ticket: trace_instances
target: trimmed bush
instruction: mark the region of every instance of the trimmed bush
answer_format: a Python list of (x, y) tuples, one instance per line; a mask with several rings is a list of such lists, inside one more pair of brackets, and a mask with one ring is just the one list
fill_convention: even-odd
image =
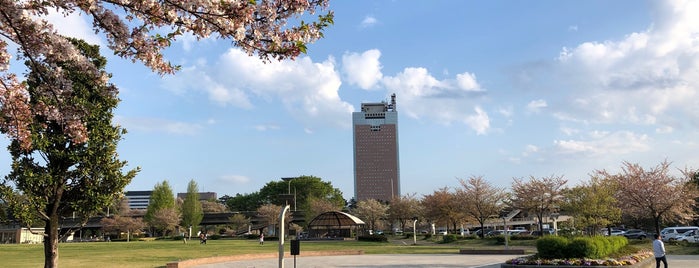
[(587, 258), (598, 259), (608, 257), (613, 254), (618, 252), (628, 244), (628, 240), (624, 237), (619, 236), (605, 237), (600, 236), (592, 237), (579, 237), (571, 239), (562, 237), (549, 236), (537, 240), (537, 249), (541, 258), (549, 259), (568, 258)]
[(520, 235), (516, 235), (510, 236), (510, 240), (535, 240), (539, 238), (537, 236), (533, 236), (529, 234), (518, 234)]
[(360, 241), (377, 242), (388, 242), (388, 238), (386, 236), (380, 235), (369, 235), (365, 236), (360, 236), (357, 238), (359, 242)]
[(448, 235), (444, 235), (443, 238), (442, 243), (450, 243), (458, 240), (458, 239), (457, 235), (453, 234), (446, 234)]
[(599, 258), (597, 257), (592, 257), (595, 256), (595, 245), (592, 238), (586, 237), (579, 237), (573, 239), (568, 246), (566, 253), (567, 257), (576, 258), (582, 258), (586, 257), (591, 258)]
[(547, 236), (542, 238), (538, 239), (536, 244), (539, 256), (546, 259), (557, 259), (565, 257), (566, 249), (570, 242), (567, 238), (555, 236)]

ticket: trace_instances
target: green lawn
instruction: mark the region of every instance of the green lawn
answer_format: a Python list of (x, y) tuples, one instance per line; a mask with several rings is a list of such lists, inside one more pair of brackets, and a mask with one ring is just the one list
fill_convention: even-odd
[[(278, 253), (278, 241), (267, 241), (264, 246), (260, 246), (256, 240), (209, 240), (206, 245), (201, 245), (196, 241), (191, 241), (185, 245), (182, 241), (157, 240), (153, 241), (70, 243), (59, 243), (59, 267), (95, 267), (99, 268), (116, 267), (163, 267), (167, 263), (173, 261), (207, 257), (254, 253)], [(347, 241), (301, 241), (301, 257), (304, 251), (362, 250), (367, 254), (388, 254), (457, 253), (461, 245), (457, 244), (443, 245), (424, 242), (425, 244), (414, 246), (397, 242), (386, 243)], [(43, 267), (43, 245), (13, 245), (0, 245), (0, 258), (3, 267)], [(287, 241), (285, 252), (289, 252)]]
[[(120, 267), (164, 267), (166, 263), (173, 261), (207, 257), (255, 253), (278, 253), (278, 245), (276, 241), (266, 241), (264, 246), (260, 246), (256, 240), (209, 240), (207, 245), (201, 245), (195, 240), (185, 244), (181, 241), (160, 240), (154, 241), (71, 243), (59, 243), (59, 266), (64, 267), (86, 267), (97, 268)], [(448, 244), (441, 244), (419, 238), (417, 246), (412, 246), (412, 239), (393, 239), (388, 243), (363, 242), (351, 241), (301, 241), (301, 257), (304, 251), (362, 250), (367, 254), (455, 254), (461, 248), (470, 249), (503, 249), (504, 245), (496, 245), (494, 240), (461, 240)], [(0, 246), (0, 262), (2, 267), (43, 267), (43, 245), (23, 245), (9, 244)], [(699, 254), (699, 247), (695, 245), (687, 246), (667, 245), (669, 254)], [(510, 241), (510, 247), (524, 249), (529, 253), (535, 252), (535, 241)], [(650, 248), (650, 240), (640, 241), (631, 241), (635, 246)], [(285, 251), (289, 253), (288, 242)]]

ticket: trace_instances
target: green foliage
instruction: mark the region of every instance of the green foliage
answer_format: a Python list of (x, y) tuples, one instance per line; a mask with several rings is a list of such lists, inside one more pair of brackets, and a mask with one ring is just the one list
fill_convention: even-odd
[(261, 196), (259, 192), (254, 192), (249, 194), (242, 194), (238, 193), (234, 197), (224, 196), (218, 199), (227, 206), (229, 210), (234, 212), (251, 211), (255, 211), (263, 204)]
[(453, 234), (448, 234), (443, 236), (442, 243), (450, 243), (458, 240), (458, 239), (457, 235)]
[(330, 182), (326, 182), (317, 177), (311, 176), (300, 176), (288, 181), (272, 181), (267, 183), (260, 191), (247, 194), (237, 194), (234, 197), (226, 196), (219, 198), (232, 212), (250, 211), (255, 211), (264, 204), (269, 204), (284, 205), (284, 201), (280, 198), (280, 194), (295, 194), (296, 198), (296, 210), (311, 211), (311, 200), (318, 199), (330, 201), (335, 207), (340, 208), (344, 207), (346, 203), (341, 191), (333, 186)]
[(364, 236), (358, 236), (358, 241), (377, 242), (388, 242), (388, 238), (386, 236), (382, 235), (368, 235)]
[(197, 226), (201, 223), (204, 214), (201, 202), (199, 200), (199, 190), (197, 184), (194, 180), (191, 180), (188, 185), (187, 192), (182, 204), (181, 210), (182, 214), (182, 221), (181, 225), (186, 227), (191, 226)]
[(164, 181), (155, 185), (152, 193), (150, 198), (146, 213), (144, 217), (145, 221), (151, 223), (154, 219), (154, 215), (160, 210), (168, 208), (175, 208), (175, 200), (173, 191), (167, 180)]
[(564, 258), (567, 252), (566, 249), (570, 241), (567, 238), (555, 236), (546, 236), (538, 239), (536, 245), (538, 253), (541, 258), (551, 259)]
[(620, 236), (602, 237), (604, 236), (568, 238), (553, 236), (548, 236), (537, 240), (537, 247), (538, 253), (541, 258), (551, 259), (564, 258), (605, 258), (620, 251), (628, 244), (628, 240), (624, 237)]
[(518, 235), (514, 235), (509, 237), (511, 241), (512, 240), (535, 240), (539, 237), (528, 234), (520, 234)]

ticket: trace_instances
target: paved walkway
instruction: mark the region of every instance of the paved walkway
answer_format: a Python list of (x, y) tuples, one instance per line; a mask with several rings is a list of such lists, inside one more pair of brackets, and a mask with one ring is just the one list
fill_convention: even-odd
[[(511, 255), (474, 255), (452, 254), (373, 254), (369, 255), (354, 255), (311, 257), (296, 256), (296, 266), (294, 266), (294, 258), (285, 258), (285, 268), (301, 267), (306, 268), (347, 267), (359, 268), (357, 267), (378, 268), (433, 268), (477, 267), (486, 268), (494, 268), (499, 267), (501, 263), (517, 256)], [(266, 259), (240, 261), (202, 265), (196, 268), (254, 268), (273, 268), (278, 267), (278, 258)], [(699, 255), (674, 255), (668, 257), (670, 268), (688, 268), (699, 267)]]

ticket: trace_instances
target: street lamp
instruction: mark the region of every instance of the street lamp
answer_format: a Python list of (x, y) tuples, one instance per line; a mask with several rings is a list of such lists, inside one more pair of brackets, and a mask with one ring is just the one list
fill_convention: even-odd
[[(298, 178), (296, 177), (282, 177), (281, 179), (284, 181), (288, 182), (288, 195), (286, 196), (291, 196), (290, 189), (290, 184), (292, 180)], [(293, 196), (294, 202), (294, 211), (296, 211), (296, 189), (295, 187), (295, 192)]]
[(414, 217), (412, 218), (413, 220), (413, 243), (414, 241), (413, 245), (416, 245), (416, 224), (418, 220), (418, 217)]
[(558, 213), (551, 213), (549, 217), (553, 222), (554, 234), (557, 235), (558, 235), (557, 230), (557, 219), (559, 218), (560, 214)]

